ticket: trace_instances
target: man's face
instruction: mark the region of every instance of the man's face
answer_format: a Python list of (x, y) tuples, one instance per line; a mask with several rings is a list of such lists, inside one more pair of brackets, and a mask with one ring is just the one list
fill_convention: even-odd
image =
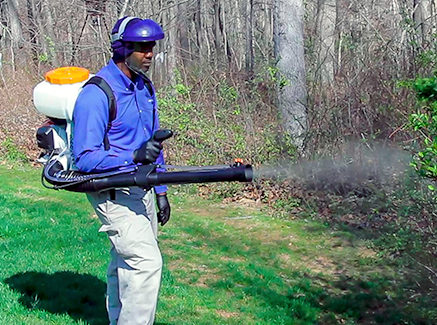
[(146, 42), (142, 43), (132, 43), (133, 48), (134, 52), (125, 59), (128, 64), (134, 71), (139, 72), (146, 73), (149, 69), (152, 63), (153, 53), (153, 48), (156, 44), (156, 42)]

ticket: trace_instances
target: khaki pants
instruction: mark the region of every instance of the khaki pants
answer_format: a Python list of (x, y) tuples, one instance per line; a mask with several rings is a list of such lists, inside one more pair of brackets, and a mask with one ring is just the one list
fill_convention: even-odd
[(155, 195), (153, 190), (147, 192), (137, 187), (116, 190), (114, 201), (110, 199), (109, 191), (98, 193), (92, 193), (87, 195), (102, 224), (99, 232), (106, 232), (111, 242), (111, 260), (108, 267), (107, 276), (107, 307), (110, 325), (153, 325), (154, 321), (161, 278), (162, 264), (162, 259), (157, 240), (157, 217), (155, 205)]

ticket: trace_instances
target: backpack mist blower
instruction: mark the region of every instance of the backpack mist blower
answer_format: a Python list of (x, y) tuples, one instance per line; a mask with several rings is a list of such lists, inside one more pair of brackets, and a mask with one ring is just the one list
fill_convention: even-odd
[[(75, 170), (71, 154), (72, 136), (72, 120), (74, 107), (77, 97), (84, 86), (91, 83), (101, 88), (107, 96), (110, 120), (116, 113), (116, 107), (113, 93), (109, 86), (102, 78), (90, 76), (89, 71), (85, 69), (76, 67), (62, 67), (46, 73), (45, 80), (36, 86), (33, 94), (34, 104), (37, 110), (48, 117), (49, 121), (37, 130), (37, 145), (44, 150), (38, 161), (44, 164), (42, 179), (43, 186), (53, 189), (61, 189), (78, 192), (98, 192), (116, 188), (136, 186), (147, 189), (159, 185), (239, 181), (244, 182), (250, 182), (253, 178), (252, 166), (243, 164), (238, 158), (233, 165), (208, 166), (198, 167), (159, 165), (154, 164), (124, 167), (101, 173), (85, 173)], [(161, 142), (173, 136), (171, 130), (157, 130), (153, 136), (157, 141)], [(182, 169), (181, 171), (167, 172), (157, 172), (158, 167)]]

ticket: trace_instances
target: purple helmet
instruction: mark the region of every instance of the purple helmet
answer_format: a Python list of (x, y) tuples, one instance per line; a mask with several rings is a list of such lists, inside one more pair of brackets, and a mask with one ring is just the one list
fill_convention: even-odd
[(164, 38), (164, 32), (158, 23), (150, 19), (145, 19), (143, 20), (139, 18), (126, 16), (118, 20), (114, 26), (111, 35), (111, 45), (114, 54), (113, 58), (115, 62), (123, 61), (125, 57), (129, 56), (134, 50), (130, 47), (126, 47), (124, 42), (147, 42), (156, 41)]

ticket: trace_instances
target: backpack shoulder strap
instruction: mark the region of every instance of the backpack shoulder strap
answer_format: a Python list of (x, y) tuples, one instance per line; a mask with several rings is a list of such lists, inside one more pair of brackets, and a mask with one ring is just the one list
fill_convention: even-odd
[(98, 76), (94, 76), (85, 83), (83, 87), (90, 84), (94, 84), (104, 91), (108, 99), (109, 113), (109, 119), (105, 136), (104, 141), (105, 151), (109, 150), (109, 142), (107, 134), (111, 127), (112, 127), (112, 123), (115, 119), (117, 114), (117, 109), (115, 97), (113, 92), (106, 80)]

